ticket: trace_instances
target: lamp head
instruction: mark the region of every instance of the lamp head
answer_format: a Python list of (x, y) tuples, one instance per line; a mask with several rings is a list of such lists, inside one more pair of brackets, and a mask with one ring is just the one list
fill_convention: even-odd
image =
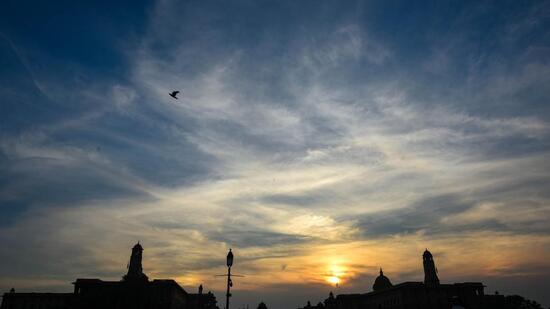
[(227, 255), (227, 266), (230, 267), (232, 266), (233, 262), (233, 254), (231, 250), (232, 249), (230, 249)]

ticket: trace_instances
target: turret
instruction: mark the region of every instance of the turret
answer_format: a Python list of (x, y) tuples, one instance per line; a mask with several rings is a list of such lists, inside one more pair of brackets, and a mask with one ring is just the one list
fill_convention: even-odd
[(439, 285), (439, 279), (437, 275), (437, 268), (435, 267), (435, 263), (432, 255), (427, 248), (423, 254), (423, 262), (425, 278), (424, 279), (424, 284), (428, 287), (435, 287)]
[(127, 274), (123, 278), (124, 281), (141, 281), (148, 282), (148, 277), (143, 273), (142, 262), (142, 255), (143, 249), (139, 242), (132, 248), (132, 253), (131, 255)]

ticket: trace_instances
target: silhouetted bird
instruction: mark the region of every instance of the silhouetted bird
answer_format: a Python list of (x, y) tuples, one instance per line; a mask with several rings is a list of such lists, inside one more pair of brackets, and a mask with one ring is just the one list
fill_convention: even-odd
[(168, 94), (175, 99), (178, 99), (177, 96), (179, 92), (180, 91), (174, 91)]

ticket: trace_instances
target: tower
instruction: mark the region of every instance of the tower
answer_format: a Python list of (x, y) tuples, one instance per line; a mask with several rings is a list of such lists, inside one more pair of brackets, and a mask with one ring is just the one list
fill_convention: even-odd
[(439, 280), (437, 274), (437, 269), (436, 269), (434, 260), (432, 255), (427, 248), (423, 254), (423, 260), (424, 272), (425, 276), (424, 283), (427, 287), (434, 287), (439, 285)]
[(142, 264), (142, 255), (143, 249), (139, 242), (132, 248), (132, 253), (131, 255), (127, 274), (123, 278), (124, 281), (143, 282), (148, 282), (148, 277), (143, 273)]

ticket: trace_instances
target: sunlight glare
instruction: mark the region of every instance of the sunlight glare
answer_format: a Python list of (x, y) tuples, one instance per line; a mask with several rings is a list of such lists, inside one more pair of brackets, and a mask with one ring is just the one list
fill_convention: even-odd
[(332, 277), (328, 277), (327, 281), (333, 284), (338, 285), (340, 283), (340, 279), (339, 278), (335, 276), (330, 276)]

